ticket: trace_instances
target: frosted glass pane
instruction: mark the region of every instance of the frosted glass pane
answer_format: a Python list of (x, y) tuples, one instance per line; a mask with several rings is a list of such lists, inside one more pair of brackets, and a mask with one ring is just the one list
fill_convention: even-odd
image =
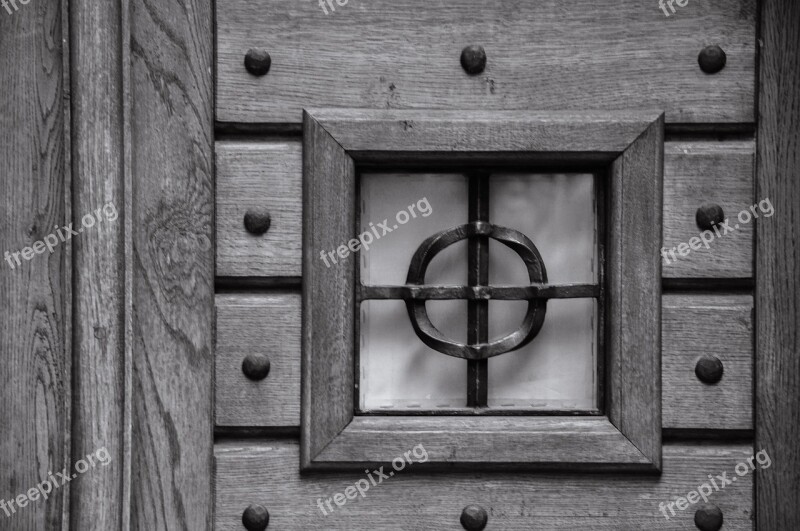
[[(374, 241), (369, 251), (361, 251), (361, 282), (366, 285), (401, 285), (405, 284), (412, 256), (425, 239), (443, 230), (468, 222), (467, 181), (463, 175), (441, 174), (362, 174), (361, 179), (361, 232), (369, 231), (371, 222), (374, 227), (388, 219), (388, 227), (393, 231)], [(429, 266), (425, 281), (431, 284), (464, 285), (467, 280), (467, 242), (463, 241), (448, 248), (438, 255)], [(416, 218), (412, 217), (404, 225), (397, 222), (398, 212), (409, 211), (410, 205), (415, 205), (414, 211), (419, 212), (418, 202), (426, 198), (431, 212), (426, 218), (418, 213)]]
[[(548, 302), (544, 326), (535, 339), (522, 349), (490, 359), (488, 366), (488, 383), (489, 407), (509, 409), (518, 408), (529, 408), (547, 410), (593, 409), (597, 407), (597, 311), (595, 299), (555, 299)], [(490, 330), (490, 337), (497, 337), (517, 328), (523, 317), (528, 303), (524, 301), (489, 301)]]
[[(597, 251), (594, 176), (587, 174), (495, 174), (490, 178), (490, 219), (492, 223), (520, 231), (533, 241), (544, 261), (550, 283), (597, 283), (596, 255)], [(528, 277), (523, 263), (515, 253), (499, 242), (490, 241), (490, 282), (495, 285), (519, 285), (528, 283)]]
[[(381, 301), (365, 301), (361, 306), (360, 406), (362, 410), (383, 410), (460, 408), (466, 406), (466, 362), (430, 349), (419, 340), (410, 323), (404, 302), (395, 300)], [(465, 341), (466, 301), (436, 301), (427, 305), (432, 322), (444, 333), (456, 340)]]

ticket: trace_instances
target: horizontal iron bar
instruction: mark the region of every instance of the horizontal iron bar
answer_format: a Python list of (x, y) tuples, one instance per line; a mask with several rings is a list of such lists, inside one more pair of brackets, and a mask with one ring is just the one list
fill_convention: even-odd
[(516, 287), (490, 286), (442, 286), (420, 285), (390, 286), (360, 286), (360, 300), (382, 300), (391, 299), (414, 300), (521, 300), (544, 299), (595, 298), (600, 297), (600, 286), (596, 284), (566, 284), (562, 285), (533, 285)]

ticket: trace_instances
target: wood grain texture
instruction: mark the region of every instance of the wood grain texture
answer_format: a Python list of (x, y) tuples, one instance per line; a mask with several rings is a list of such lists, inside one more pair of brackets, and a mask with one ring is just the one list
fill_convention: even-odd
[[(11, 256), (70, 222), (69, 197), (70, 182), (65, 135), (65, 101), (68, 93), (64, 53), (64, 3), (55, 1), (26, 5), (18, 4), (15, 12), (0, 11), (0, 191), (2, 219), (0, 235), (4, 255), (0, 273), (0, 400), (0, 500), (10, 501), (44, 481), (49, 474), (70, 467), (70, 399), (71, 395), (70, 326), (70, 242), (59, 244), (53, 251), (34, 254), (28, 261), (18, 254), (19, 263)], [(19, 530), (46, 530), (67, 529), (69, 520), (69, 484), (44, 500), (29, 501), (24, 507), (6, 504), (0, 513), (0, 528)]]
[(766, 0), (762, 2), (761, 25), (761, 41), (757, 181), (757, 197), (771, 199), (775, 207), (776, 217), (758, 223), (756, 279), (756, 447), (766, 449), (777, 466), (760, 473), (757, 478), (756, 504), (758, 529), (800, 529), (800, 483), (797, 478), (800, 467), (800, 338), (800, 189), (797, 182), (800, 175), (800, 69), (796, 60), (800, 54), (800, 3), (790, 0)]
[(214, 250), (202, 242), (213, 242), (214, 205), (213, 146), (213, 12), (209, 0), (188, 0), (184, 2), (151, 2), (147, 0), (129, 0), (130, 47), (127, 107), (130, 159), (126, 169), (131, 189), (131, 240), (127, 245), (131, 304), (130, 335), (125, 339), (132, 353), (131, 488), (130, 529), (162, 529), (205, 530), (212, 526), (212, 441)]
[[(217, 274), (226, 277), (265, 277), (300, 276), (301, 248), (296, 243), (302, 241), (302, 150), (299, 142), (217, 142)], [(664, 190), (664, 246), (670, 248), (699, 234), (695, 219), (697, 208), (707, 202), (719, 203), (733, 217), (754, 203), (753, 180), (754, 141), (686, 142), (666, 142), (665, 147)], [(664, 278), (752, 278), (753, 244), (753, 224), (713, 241), (709, 250), (704, 248), (663, 266)], [(253, 237), (243, 228), (242, 219), (245, 211), (252, 206), (265, 206), (273, 215), (273, 226), (264, 237)]]
[[(752, 379), (753, 352), (751, 315), (753, 303), (751, 295), (683, 295), (665, 294), (662, 299), (662, 343), (663, 429), (694, 429), (753, 430)], [(218, 426), (252, 426), (256, 427), (299, 426), (299, 420), (286, 426), (287, 414), (300, 408), (299, 382), (293, 375), (300, 371), (299, 330), (292, 318), (300, 313), (300, 298), (295, 294), (284, 293), (267, 296), (218, 295), (216, 409)], [(263, 350), (273, 361), (273, 372), (263, 386), (253, 387), (241, 374), (241, 357), (253, 349)], [(695, 361), (706, 352), (720, 357), (725, 366), (724, 379), (716, 386), (707, 386), (698, 381), (694, 373)]]
[(687, 256), (682, 256), (676, 251), (674, 256), (662, 261), (664, 278), (753, 278), (754, 222), (742, 223), (736, 218), (741, 211), (746, 211), (757, 201), (754, 197), (754, 174), (755, 152), (754, 142), (748, 140), (719, 142), (668, 142), (665, 147), (664, 227), (664, 246), (668, 251), (683, 243), (689, 244), (691, 238), (698, 237), (702, 231), (696, 224), (696, 211), (703, 204), (716, 204), (722, 207), (732, 232), (724, 233), (727, 229), (720, 229), (722, 236), (714, 238), (708, 249), (704, 246), (697, 250), (689, 250)]
[(354, 311), (355, 291), (355, 259), (343, 260), (337, 266), (326, 268), (318, 257), (320, 252), (336, 249), (346, 241), (341, 236), (352, 232), (355, 226), (356, 206), (355, 164), (337, 141), (306, 113), (304, 121), (304, 229), (303, 250), (306, 258), (303, 263), (302, 412), (301, 420), (302, 446), (301, 466), (305, 466), (352, 420), (354, 399)]
[[(489, 515), (487, 530), (543, 530), (640, 531), (644, 529), (694, 529), (694, 506), (679, 512), (668, 520), (659, 512), (659, 503), (673, 501), (708, 481), (707, 474), (734, 474), (734, 467), (752, 455), (752, 446), (745, 444), (667, 444), (664, 448), (664, 465), (662, 475), (519, 473), (450, 473), (428, 474), (423, 467), (424, 452), (417, 450), (422, 459), (411, 457), (413, 464), (366, 491), (365, 496), (339, 507), (331, 501), (334, 512), (327, 511), (324, 501), (368, 476), (361, 470), (355, 473), (301, 477), (297, 468), (298, 442), (275, 440), (244, 447), (229, 442), (215, 448), (217, 472), (215, 530), (239, 531), (243, 510), (251, 503), (262, 503), (270, 512), (270, 527), (285, 530), (375, 529), (412, 531), (443, 530), (462, 530), (459, 520), (462, 509), (471, 503), (484, 507)], [(752, 474), (747, 474), (728, 487), (713, 493), (708, 499), (723, 510), (726, 530), (752, 530)], [(387, 461), (383, 466), (387, 475), (393, 465)], [(405, 448), (395, 457), (400, 457), (413, 448)], [(317, 506), (320, 499), (327, 516)]]
[(607, 192), (609, 207), (609, 230), (606, 265), (608, 300), (605, 318), (607, 325), (605, 362), (606, 380), (606, 411), (611, 422), (659, 469), (661, 461), (661, 268), (657, 254), (658, 243), (662, 240), (662, 213), (664, 116), (660, 115), (612, 165), (609, 177), (610, 188)]
[(104, 211), (97, 219), (102, 220), (74, 241), (74, 322), (72, 457), (76, 461), (105, 447), (111, 457), (111, 464), (81, 476), (71, 483), (71, 529), (121, 529), (127, 508), (123, 493), (127, 455), (125, 448), (127, 433), (124, 409), (126, 401), (126, 361), (124, 313), (125, 290), (124, 237), (124, 214), (125, 209), (123, 127), (121, 3), (104, 0), (90, 0), (71, 3), (71, 36), (73, 204), (74, 219), (80, 224), (81, 217), (111, 204), (117, 215), (113, 221)]
[[(261, 276), (298, 277), (302, 274), (302, 144), (298, 141), (261, 143), (219, 142), (216, 147), (217, 173), (217, 274), (224, 277), (235, 276)], [(243, 224), (244, 214), (251, 208), (267, 209), (271, 216), (271, 228), (262, 236), (255, 236), (246, 231)]]
[[(668, 123), (744, 123), (754, 121), (756, 0), (713, 0), (681, 7), (668, 19), (657, 5), (631, 0), (587, 4), (579, 0), (528, 2), (489, 2), (473, 0), (456, 3), (397, 0), (352, 1), (326, 15), (316, 2), (231, 0), (218, 4), (217, 119), (223, 122), (300, 123), (302, 109), (316, 106), (421, 109), (545, 110), (598, 108), (617, 109), (648, 107), (666, 109)], [(705, 75), (698, 67), (697, 57), (704, 45), (720, 44), (727, 53), (727, 68), (715, 75)], [(272, 56), (272, 69), (262, 78), (251, 76), (243, 67), (243, 55), (251, 47), (265, 47)], [(458, 62), (463, 47), (473, 44), (484, 46), (488, 59), (485, 72), (469, 77)]]
[[(751, 295), (679, 295), (668, 294), (663, 296), (663, 411), (665, 428), (688, 429), (753, 430), (753, 331), (752, 316), (753, 300)], [(722, 361), (724, 369), (722, 381), (713, 385), (704, 384), (695, 375), (696, 363), (702, 355), (713, 355)]]
[[(299, 294), (285, 293), (272, 293), (268, 295), (217, 295), (216, 327), (217, 333), (215, 383), (216, 425), (224, 427), (297, 427), (300, 423), (300, 375), (301, 299)], [(265, 380), (257, 382), (249, 380), (242, 372), (242, 361), (249, 354), (262, 354), (268, 356), (271, 364), (270, 373)]]

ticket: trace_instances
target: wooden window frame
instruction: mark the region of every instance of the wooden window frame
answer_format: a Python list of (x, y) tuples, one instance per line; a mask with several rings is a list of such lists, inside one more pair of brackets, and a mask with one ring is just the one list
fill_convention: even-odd
[[(390, 111), (343, 109), (305, 110), (304, 115), (304, 206), (302, 426), (301, 463), (302, 471), (339, 470), (388, 462), (422, 443), (429, 455), (427, 467), (465, 465), (472, 469), (489, 467), (626, 470), (661, 470), (661, 264), (664, 113), (658, 112), (576, 112)], [(356, 416), (355, 330), (356, 260), (349, 259), (327, 268), (319, 258), (320, 250), (335, 249), (356, 236), (357, 171), (364, 168), (411, 167), (422, 164), (444, 167), (503, 165), (507, 163), (605, 169), (607, 173), (608, 234), (606, 275), (607, 307), (604, 416), (508, 416), (480, 417)]]

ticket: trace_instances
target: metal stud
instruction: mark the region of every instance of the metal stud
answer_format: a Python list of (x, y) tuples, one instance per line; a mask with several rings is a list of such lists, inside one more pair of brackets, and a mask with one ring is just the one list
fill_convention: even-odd
[(264, 355), (258, 355), (253, 354), (246, 356), (242, 363), (242, 371), (249, 380), (258, 381), (265, 379), (269, 374), (271, 367), (271, 363), (268, 357)]
[(695, 373), (698, 379), (703, 382), (709, 384), (715, 384), (719, 382), (723, 375), (723, 364), (717, 357), (709, 355), (704, 355), (697, 363), (695, 369)]
[(261, 505), (256, 505), (254, 504), (247, 507), (242, 516), (242, 522), (245, 528), (249, 531), (263, 531), (268, 527), (270, 516), (268, 510)]
[(268, 231), (271, 226), (271, 215), (265, 210), (249, 209), (244, 216), (244, 225), (247, 231), (255, 235), (262, 235)]
[(702, 71), (708, 74), (714, 74), (722, 70), (726, 64), (726, 55), (723, 49), (717, 45), (712, 45), (704, 48), (700, 53), (698, 57), (698, 62)]
[(722, 527), (723, 521), (723, 513), (715, 504), (704, 504), (695, 512), (694, 520), (696, 527), (702, 531), (717, 531)]
[(464, 508), (460, 518), (460, 522), (464, 529), (468, 531), (481, 531), (486, 527), (488, 520), (488, 516), (486, 512), (481, 506), (471, 505)]
[(249, 73), (255, 76), (264, 76), (269, 72), (271, 65), (271, 59), (270, 55), (266, 50), (260, 49), (250, 49), (246, 54), (244, 61), (245, 67)]
[(702, 230), (712, 230), (714, 225), (717, 225), (723, 223), (725, 216), (724, 211), (721, 206), (714, 204), (704, 204), (696, 210), (696, 222), (698, 227)]
[(478, 45), (471, 45), (463, 48), (461, 55), (461, 64), (464, 70), (470, 75), (477, 75), (484, 71), (487, 59), (485, 51), (483, 47)]

